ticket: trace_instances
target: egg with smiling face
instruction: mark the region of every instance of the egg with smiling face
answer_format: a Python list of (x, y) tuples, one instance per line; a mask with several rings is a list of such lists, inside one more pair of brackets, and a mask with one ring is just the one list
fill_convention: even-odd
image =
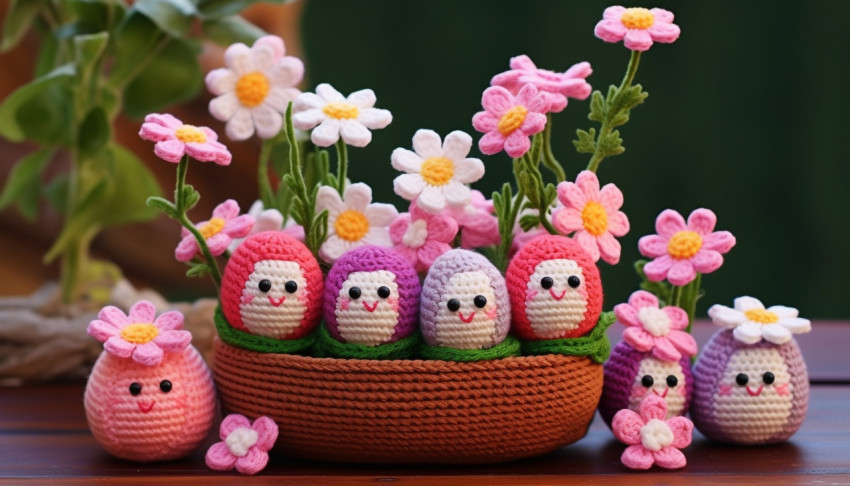
[(299, 241), (280, 231), (269, 231), (251, 235), (239, 246), (228, 261), (222, 281), (221, 300), (223, 313), (232, 327), (252, 334), (277, 339), (298, 339), (308, 334), (318, 323), (321, 317), (322, 299), (324, 284), (318, 263), (308, 249)]
[(602, 304), (602, 286), (598, 269), (587, 253), (572, 239), (554, 235), (547, 235), (536, 238), (521, 248), (510, 262), (506, 275), (506, 279), (510, 295), (513, 331), (521, 339), (530, 341), (535, 340), (569, 338), (578, 337), (588, 333), (598, 321)]
[(421, 325), (423, 337), (428, 345), (461, 349), (487, 349), (498, 345), (506, 338), (510, 325), (510, 304), (504, 279), (498, 270), (483, 255), (467, 250), (451, 250), (435, 260), (428, 273), (422, 288), (421, 306)]

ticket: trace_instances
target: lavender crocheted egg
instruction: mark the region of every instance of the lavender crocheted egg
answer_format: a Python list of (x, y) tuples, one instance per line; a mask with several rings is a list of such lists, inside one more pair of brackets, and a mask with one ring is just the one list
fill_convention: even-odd
[(436, 259), (429, 270), (423, 285), (420, 305), (421, 311), (421, 328), (424, 340), (428, 345), (460, 349), (487, 349), (498, 345), (506, 338), (510, 325), (510, 304), (504, 277), (489, 260), (480, 254), (467, 250), (456, 249), (445, 253)]
[(324, 317), (329, 334), (340, 342), (374, 346), (406, 338), (415, 331), (419, 316), (419, 298), (421, 289), (417, 273), (412, 265), (392, 249), (373, 246), (366, 246), (351, 250), (338, 259), (327, 276), (324, 296)]
[(695, 390), (690, 412), (695, 426), (706, 436), (715, 440), (737, 444), (754, 445), (780, 442), (788, 439), (797, 431), (804, 420), (808, 405), (809, 385), (807, 369), (798, 345), (793, 338), (780, 346), (764, 341), (749, 346), (734, 339), (732, 330), (721, 330), (713, 336), (705, 347), (694, 368)]

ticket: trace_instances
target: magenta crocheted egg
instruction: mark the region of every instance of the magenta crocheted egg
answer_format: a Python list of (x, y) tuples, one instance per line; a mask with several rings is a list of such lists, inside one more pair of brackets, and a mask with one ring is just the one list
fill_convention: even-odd
[(408, 337), (416, 330), (419, 318), (419, 301), (421, 288), (415, 268), (405, 259), (392, 249), (373, 246), (363, 246), (347, 252), (335, 262), (326, 279), (324, 294), (324, 317), (329, 334), (340, 342), (376, 346)]
[(704, 348), (694, 368), (695, 389), (690, 411), (694, 424), (705, 436), (718, 441), (750, 445), (774, 443), (787, 440), (799, 429), (807, 411), (809, 395), (809, 383), (807, 369), (798, 345), (794, 339), (780, 345), (763, 341), (749, 346), (733, 338), (733, 330), (721, 330), (715, 334)]

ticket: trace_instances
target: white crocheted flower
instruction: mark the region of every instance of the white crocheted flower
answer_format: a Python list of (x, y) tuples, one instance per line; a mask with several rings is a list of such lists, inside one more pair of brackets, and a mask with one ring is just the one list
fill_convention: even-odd
[(809, 320), (798, 317), (798, 310), (790, 307), (780, 306), (772, 306), (767, 308), (757, 299), (745, 296), (734, 299), (734, 309), (718, 304), (712, 306), (708, 312), (714, 323), (729, 329), (734, 329), (733, 334), (737, 340), (747, 344), (754, 344), (764, 339), (775, 344), (784, 344), (792, 338), (792, 334), (808, 333), (811, 329), (811, 324)]
[(293, 107), (293, 126), (302, 130), (312, 129), (311, 138), (314, 144), (325, 147), (335, 144), (341, 136), (346, 144), (358, 147), (364, 147), (372, 140), (371, 130), (385, 128), (392, 120), (392, 114), (387, 110), (373, 108), (377, 98), (371, 88), (353, 92), (346, 98), (329, 84), (324, 83), (317, 86), (316, 93), (303, 93), (296, 98)]
[(392, 242), (389, 231), (389, 226), (398, 216), (397, 210), (392, 204), (372, 203), (372, 189), (364, 183), (356, 183), (348, 186), (345, 190), (342, 199), (336, 190), (328, 186), (320, 187), (317, 195), (316, 210), (319, 214), (324, 210), (328, 210), (328, 229), (327, 238), (320, 248), (319, 256), (327, 262), (332, 263), (349, 250), (360, 246), (369, 245), (392, 247)]

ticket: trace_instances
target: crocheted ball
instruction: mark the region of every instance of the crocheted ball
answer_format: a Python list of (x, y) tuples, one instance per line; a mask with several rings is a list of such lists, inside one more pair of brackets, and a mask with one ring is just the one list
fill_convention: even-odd
[(119, 357), (104, 351), (96, 362), (86, 387), (84, 399), (88, 424), (94, 436), (107, 452), (119, 458), (143, 462), (170, 460), (184, 457), (197, 448), (206, 437), (213, 423), (216, 403), (215, 389), (209, 369), (196, 349), (190, 345), (181, 351), (167, 352), (159, 366), (146, 366), (129, 359)]
[(324, 315), (327, 328), (331, 336), (339, 341), (374, 346), (408, 337), (416, 330), (419, 317), (419, 301), (421, 289), (417, 273), (411, 263), (392, 249), (374, 246), (364, 246), (349, 251), (336, 261), (326, 278), (324, 294)]
[(713, 336), (705, 347), (694, 368), (695, 390), (690, 412), (695, 425), (705, 436), (718, 441), (750, 445), (776, 443), (786, 440), (796, 432), (804, 420), (808, 405), (809, 385), (807, 369), (800, 350), (794, 338), (780, 346), (764, 341), (751, 345), (744, 344), (734, 338), (731, 330), (721, 330)]
[(427, 345), (460, 349), (488, 349), (504, 341), (510, 328), (510, 304), (505, 281), (498, 269), (485, 257), (472, 251), (457, 249), (445, 253), (436, 259), (430, 269), (423, 284), (420, 305), (422, 334)]
[(221, 291), (221, 303), (223, 312), (229, 324), (234, 328), (254, 334), (277, 339), (300, 339), (315, 328), (321, 318), (322, 300), (324, 283), (322, 273), (316, 260), (305, 245), (281, 231), (268, 231), (251, 235), (239, 245), (229, 260), (224, 272)]
[(603, 294), (599, 271), (595, 264), (577, 242), (570, 238), (553, 235), (544, 235), (536, 238), (521, 248), (512, 259), (505, 274), (512, 308), (512, 330), (520, 339), (528, 341), (579, 337), (589, 332), (598, 321), (602, 306)]
[(651, 352), (639, 352), (622, 340), (614, 348), (609, 359), (604, 363), (604, 383), (599, 406), (600, 414), (609, 427), (614, 416), (619, 410), (628, 409), (638, 412), (640, 403), (649, 392), (664, 398), (667, 405), (667, 418), (686, 415), (693, 392), (693, 378), (690, 366), (690, 358), (684, 355), (677, 361), (663, 361), (653, 356)]

